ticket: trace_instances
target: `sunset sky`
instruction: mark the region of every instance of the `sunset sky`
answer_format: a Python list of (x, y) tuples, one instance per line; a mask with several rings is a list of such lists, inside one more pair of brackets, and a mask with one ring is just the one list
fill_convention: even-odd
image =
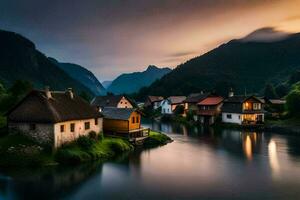
[(91, 70), (101, 81), (113, 79), (121, 73), (144, 70), (148, 65), (152, 64), (162, 67), (166, 66), (173, 67), (191, 58), (204, 53), (231, 39), (240, 38), (259, 28), (268, 27), (273, 27), (280, 31), (293, 32), (300, 32), (300, 0), (184, 0), (84, 0), (0, 0), (0, 29), (14, 31), (20, 33), (33, 41), (42, 52), (63, 62), (70, 62), (79, 64)]

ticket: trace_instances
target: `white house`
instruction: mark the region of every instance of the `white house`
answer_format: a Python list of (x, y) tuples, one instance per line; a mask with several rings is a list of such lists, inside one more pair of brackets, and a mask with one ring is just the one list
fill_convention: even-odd
[(173, 114), (175, 109), (177, 109), (175, 108), (179, 105), (185, 106), (184, 105), (183, 101), (187, 98), (184, 96), (171, 96), (166, 99), (164, 99), (161, 103), (161, 113), (164, 114)]
[(145, 102), (144, 107), (150, 107), (154, 110), (158, 109), (161, 105), (161, 102), (165, 99), (161, 96), (148, 96)]
[(101, 114), (91, 105), (80, 97), (74, 94), (70, 88), (65, 92), (55, 92), (51, 91), (47, 88), (45, 91), (33, 90), (16, 105), (7, 115), (8, 127), (10, 131), (17, 130), (21, 133), (33, 139), (39, 143), (47, 145), (56, 148), (65, 143), (73, 141), (82, 135), (88, 135), (92, 130), (98, 135), (102, 130), (103, 119)]
[(260, 124), (264, 122), (264, 115), (263, 102), (258, 98), (254, 96), (230, 96), (230, 97), (224, 100), (222, 108), (222, 122), (227, 123), (232, 123), (242, 125), (253, 125)]

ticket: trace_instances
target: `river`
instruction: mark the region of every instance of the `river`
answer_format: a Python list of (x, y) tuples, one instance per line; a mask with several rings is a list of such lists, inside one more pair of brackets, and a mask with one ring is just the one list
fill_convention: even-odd
[(216, 199), (300, 199), (300, 136), (263, 132), (251, 132), (231, 130), (221, 130), (198, 128), (188, 128), (182, 125), (150, 122), (143, 125), (166, 133), (175, 141), (167, 145), (153, 149), (134, 152), (126, 155), (122, 155), (113, 162), (102, 163), (89, 163), (77, 166), (48, 168), (32, 170), (21, 169), (12, 171), (0, 171), (0, 199), (83, 199), (87, 200), (94, 199), (119, 199)]

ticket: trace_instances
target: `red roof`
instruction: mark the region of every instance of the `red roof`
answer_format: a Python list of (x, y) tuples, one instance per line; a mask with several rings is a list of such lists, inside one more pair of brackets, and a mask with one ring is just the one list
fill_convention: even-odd
[(223, 100), (223, 98), (218, 96), (216, 97), (208, 97), (199, 102), (198, 105), (208, 106), (209, 105), (216, 105), (220, 104)]

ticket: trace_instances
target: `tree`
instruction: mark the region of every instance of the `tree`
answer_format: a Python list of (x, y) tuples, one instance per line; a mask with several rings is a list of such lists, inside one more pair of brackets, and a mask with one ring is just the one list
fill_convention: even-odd
[(79, 96), (88, 102), (90, 102), (91, 98), (85, 91), (81, 91), (81, 94), (80, 92)]
[(268, 83), (269, 84), (266, 84), (264, 91), (265, 98), (266, 97), (270, 99), (273, 99), (278, 98), (278, 95), (277, 95), (275, 90), (272, 84)]
[(28, 93), (29, 91), (33, 89), (33, 86), (31, 82), (24, 80), (19, 80), (15, 81), (13, 85), (10, 87), (8, 91), (12, 96), (17, 97), (21, 97)]
[(300, 82), (297, 83), (293, 85), (291, 90), (287, 96), (286, 99), (287, 110), (290, 115), (296, 117), (294, 116), (300, 117)]
[(179, 105), (175, 107), (177, 108), (174, 109), (174, 114), (177, 115), (182, 115), (184, 112), (184, 106), (183, 105)]

